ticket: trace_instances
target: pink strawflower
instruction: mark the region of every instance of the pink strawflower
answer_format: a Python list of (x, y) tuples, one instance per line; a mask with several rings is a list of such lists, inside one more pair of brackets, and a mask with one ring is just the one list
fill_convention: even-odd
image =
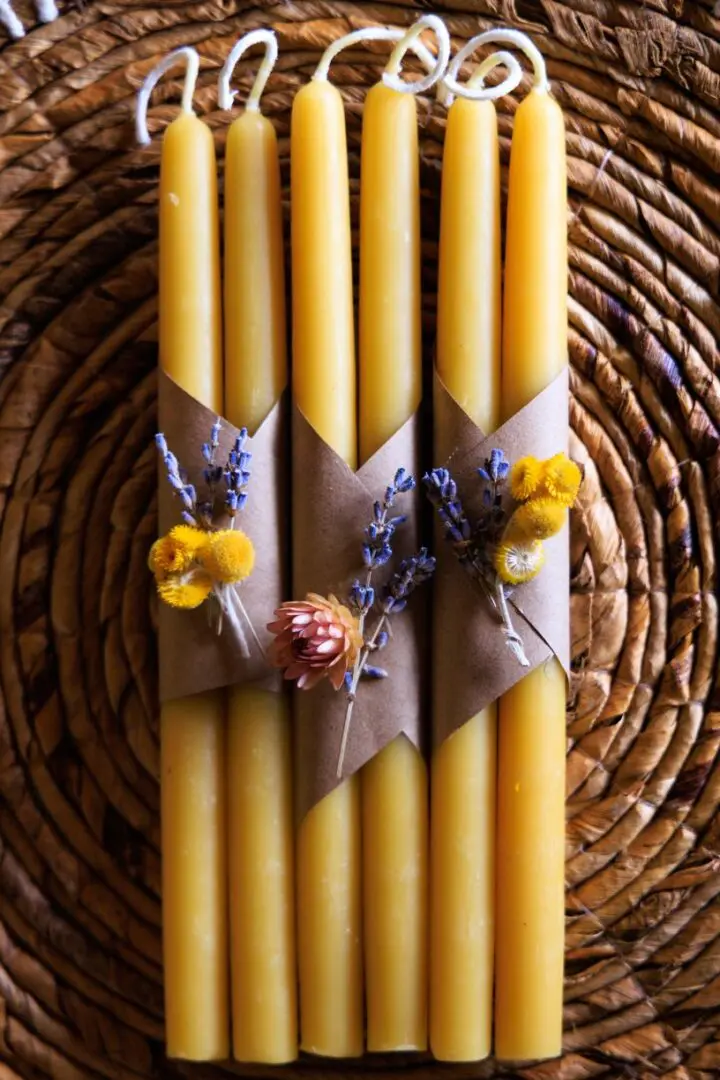
[(304, 601), (285, 602), (275, 612), (277, 619), (268, 625), (268, 629), (276, 636), (270, 647), (269, 657), (274, 666), (283, 669), (285, 679), (296, 680), (299, 689), (311, 689), (327, 676), (336, 691), (342, 687), (346, 673), (353, 668), (363, 643), (357, 617), (332, 594), (327, 599), (315, 593), (309, 593)]

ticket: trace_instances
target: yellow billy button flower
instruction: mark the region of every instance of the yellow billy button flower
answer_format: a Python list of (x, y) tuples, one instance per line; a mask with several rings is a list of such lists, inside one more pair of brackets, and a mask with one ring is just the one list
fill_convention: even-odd
[(521, 540), (503, 539), (495, 551), (495, 567), (502, 582), (511, 585), (519, 585), (531, 580), (537, 575), (544, 563), (544, 552), (542, 544), (539, 540)]
[(160, 598), (170, 606), (183, 609), (193, 609), (201, 605), (207, 598), (212, 590), (213, 582), (209, 574), (201, 570), (196, 569), (185, 574), (168, 577), (158, 582), (157, 587)]
[(512, 496), (516, 501), (523, 502), (536, 494), (540, 486), (544, 470), (543, 463), (533, 456), (529, 455), (518, 460), (512, 467), (510, 473), (510, 491)]
[(225, 529), (209, 534), (209, 546), (200, 553), (200, 560), (203, 566), (214, 579), (227, 584), (238, 583), (245, 579), (253, 570), (255, 559), (255, 553), (252, 541), (242, 530)]
[(563, 528), (567, 514), (567, 505), (554, 499), (545, 497), (530, 500), (518, 506), (512, 515), (505, 531), (505, 538), (510, 539), (545, 540), (555, 535)]
[(200, 552), (208, 546), (209, 539), (209, 535), (207, 531), (199, 527), (185, 524), (180, 524), (173, 527), (168, 534), (173, 540), (182, 545), (196, 558)]
[(571, 460), (563, 452), (555, 455), (543, 464), (541, 483), (542, 493), (564, 504), (569, 507), (573, 505), (577, 497), (582, 479), (582, 473), (577, 464)]

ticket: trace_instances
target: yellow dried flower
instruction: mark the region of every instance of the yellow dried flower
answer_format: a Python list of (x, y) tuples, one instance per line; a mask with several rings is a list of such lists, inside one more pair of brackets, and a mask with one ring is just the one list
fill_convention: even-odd
[(539, 488), (543, 474), (543, 463), (533, 456), (529, 455), (520, 459), (512, 466), (510, 474), (510, 493), (515, 500), (523, 502), (536, 494)]
[(512, 585), (519, 585), (532, 579), (538, 574), (544, 563), (544, 552), (542, 543), (538, 540), (525, 541), (521, 540), (503, 540), (497, 547), (494, 559), (497, 572), (502, 582)]
[(160, 599), (174, 608), (193, 609), (201, 605), (207, 598), (212, 590), (213, 582), (209, 574), (201, 570), (196, 569), (187, 574), (170, 576), (158, 582), (157, 586)]
[(155, 541), (150, 550), (148, 561), (149, 567), (158, 579), (164, 578), (167, 574), (180, 573), (186, 570), (192, 561), (192, 554), (182, 543), (177, 541), (169, 534)]
[(542, 483), (542, 492), (569, 507), (573, 505), (577, 497), (582, 479), (582, 473), (577, 464), (570, 459), (563, 452), (555, 455), (543, 464)]
[(200, 553), (200, 560), (207, 571), (213, 578), (225, 583), (237, 583), (245, 579), (254, 569), (255, 553), (252, 541), (241, 529), (225, 529), (209, 534), (209, 546)]
[(158, 539), (152, 546), (149, 554), (148, 565), (158, 580), (164, 579), (167, 575), (181, 573), (188, 570), (208, 541), (207, 534), (201, 529), (186, 525), (177, 525), (168, 534)]
[(208, 532), (201, 528), (185, 524), (180, 524), (173, 527), (170, 531), (168, 535), (177, 542), (182, 544), (196, 558), (199, 552), (207, 547), (209, 542), (209, 536)]
[(558, 533), (562, 528), (566, 519), (567, 505), (553, 498), (544, 497), (530, 500), (516, 508), (505, 530), (505, 538), (510, 539), (545, 540)]

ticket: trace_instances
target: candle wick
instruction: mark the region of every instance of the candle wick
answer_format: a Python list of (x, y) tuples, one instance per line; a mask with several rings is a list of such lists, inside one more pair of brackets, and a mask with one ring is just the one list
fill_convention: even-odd
[(232, 90), (230, 84), (234, 70), (239, 60), (248, 49), (257, 44), (262, 44), (266, 50), (254, 80), (245, 105), (246, 111), (260, 111), (260, 100), (269, 77), (273, 70), (278, 56), (278, 44), (276, 34), (267, 27), (248, 32), (236, 42), (223, 65), (218, 82), (218, 105), (225, 110), (231, 109), (236, 92)]
[[(486, 58), (464, 85), (457, 80), (464, 64), (476, 50), (482, 46), (492, 44), (505, 44), (514, 46), (526, 56), (533, 68), (533, 89), (546, 93), (549, 87), (544, 57), (532, 40), (523, 32), (509, 28), (496, 28), (477, 35), (469, 40), (454, 56), (449, 66), (444, 82), (453, 94), (473, 100), (495, 100), (514, 91), (522, 80), (522, 69), (515, 57), (507, 51), (499, 51)], [(505, 79), (495, 86), (484, 86), (485, 77), (495, 66), (504, 65), (508, 73)]]
[(10, 0), (0, 0), (0, 23), (5, 27), (12, 38), (16, 40), (22, 38), (25, 33), (24, 27), (22, 22), (15, 12)]
[[(327, 80), (331, 63), (342, 50), (370, 41), (390, 41), (397, 42), (383, 74), (383, 81), (393, 89), (414, 94), (422, 93), (437, 83), (439, 97), (444, 91), (442, 79), (449, 60), (450, 44), (449, 34), (443, 21), (434, 15), (427, 15), (418, 20), (408, 31), (390, 27), (366, 27), (349, 33), (332, 42), (323, 53), (312, 78), (321, 81)], [(401, 62), (408, 49), (414, 52), (429, 73), (425, 78), (412, 83), (405, 83), (398, 74)], [(437, 58), (418, 37), (424, 28), (435, 30), (438, 41), (438, 53)]]
[(147, 75), (138, 93), (136, 109), (136, 139), (141, 146), (149, 145), (151, 141), (147, 126), (147, 115), (151, 93), (162, 76), (181, 60), (187, 65), (181, 101), (182, 112), (193, 115), (192, 103), (199, 71), (199, 56), (196, 50), (189, 46), (183, 46), (167, 54)]
[[(383, 74), (383, 81), (385, 85), (398, 92), (409, 93), (416, 95), (423, 93), (442, 81), (450, 58), (450, 36), (444, 21), (436, 15), (430, 14), (423, 16), (415, 22), (399, 40), (392, 53)], [(414, 49), (428, 68), (427, 74), (421, 79), (408, 83), (400, 78), (402, 60), (409, 49)], [(431, 58), (429, 65), (425, 55), (427, 51), (419, 40), (420, 35), (425, 29), (434, 31), (437, 43), (437, 58)], [(422, 52), (418, 51), (418, 46), (422, 48)]]

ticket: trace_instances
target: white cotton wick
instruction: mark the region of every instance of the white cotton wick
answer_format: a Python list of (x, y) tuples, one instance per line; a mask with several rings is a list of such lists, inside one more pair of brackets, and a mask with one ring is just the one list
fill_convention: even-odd
[[(418, 94), (424, 93), (442, 80), (450, 58), (450, 37), (445, 23), (437, 15), (425, 15), (416, 21), (401, 38), (393, 51), (383, 74), (383, 82), (389, 87), (399, 92)], [(437, 57), (434, 65), (422, 79), (409, 83), (401, 79), (399, 74), (403, 59), (408, 49), (413, 47), (422, 32), (427, 29), (434, 31), (437, 42)]]
[(237, 92), (231, 89), (230, 84), (235, 67), (243, 54), (254, 45), (262, 43), (265, 47), (265, 53), (246, 101), (246, 111), (259, 111), (261, 97), (278, 57), (278, 46), (276, 34), (270, 29), (264, 28), (249, 32), (237, 41), (232, 49), (220, 73), (218, 84), (218, 102), (221, 109), (228, 110), (232, 108), (233, 100)]
[(184, 60), (186, 64), (186, 71), (181, 102), (182, 112), (193, 114), (192, 103), (199, 70), (199, 56), (196, 50), (188, 45), (168, 53), (146, 77), (137, 96), (136, 115), (136, 140), (141, 145), (148, 145), (151, 141), (147, 126), (147, 112), (152, 91), (161, 77), (180, 60)]
[(45, 23), (49, 23), (58, 17), (59, 13), (56, 3), (52, 0), (36, 0), (36, 8), (39, 20)]
[[(407, 31), (390, 27), (366, 27), (349, 33), (331, 43), (324, 52), (313, 75), (313, 80), (324, 80), (328, 78), (330, 65), (337, 55), (345, 49), (369, 41), (392, 41), (397, 43), (383, 74), (383, 82), (402, 92), (420, 93), (436, 83), (442, 88), (441, 80), (446, 67), (450, 48), (449, 38), (444, 23), (435, 16), (425, 16)], [(425, 79), (412, 83), (405, 83), (397, 75), (401, 61), (409, 48), (414, 52), (430, 73)], [(434, 28), (438, 37), (438, 57), (436, 58), (417, 36), (425, 28)], [(444, 47), (443, 41), (447, 41), (447, 51)]]
[[(497, 28), (482, 33), (470, 39), (452, 59), (444, 80), (446, 87), (454, 94), (474, 100), (495, 100), (516, 89), (522, 79), (522, 70), (516, 58), (510, 52), (500, 51), (487, 58), (464, 85), (457, 80), (462, 66), (477, 48), (489, 44), (506, 44), (514, 46), (524, 53), (533, 66), (533, 87), (541, 91), (548, 91), (547, 71), (544, 59), (537, 47), (526, 34), (516, 30), (505, 28)], [(492, 68), (501, 64), (508, 70), (507, 78), (495, 87), (485, 87), (484, 78)]]
[(0, 22), (7, 30), (11, 38), (16, 40), (22, 38), (25, 33), (23, 25), (12, 6), (11, 0), (0, 0)]
[(313, 80), (324, 80), (328, 78), (330, 65), (338, 54), (345, 49), (367, 41), (379, 41), (398, 40), (402, 35), (402, 31), (392, 28), (378, 27), (366, 27), (349, 33), (337, 39), (328, 46), (322, 56), (312, 76)]
[[(448, 90), (449, 104), (453, 101), (453, 94), (449, 92), (457, 88), (458, 94), (471, 100), (496, 100), (514, 91), (522, 81), (523, 69), (516, 57), (508, 51), (499, 50), (484, 58), (464, 85), (457, 82), (459, 72), (462, 62), (455, 64), (460, 53), (453, 59), (444, 82)], [(485, 77), (498, 66), (506, 67), (507, 73), (505, 79), (493, 86), (485, 86)]]

